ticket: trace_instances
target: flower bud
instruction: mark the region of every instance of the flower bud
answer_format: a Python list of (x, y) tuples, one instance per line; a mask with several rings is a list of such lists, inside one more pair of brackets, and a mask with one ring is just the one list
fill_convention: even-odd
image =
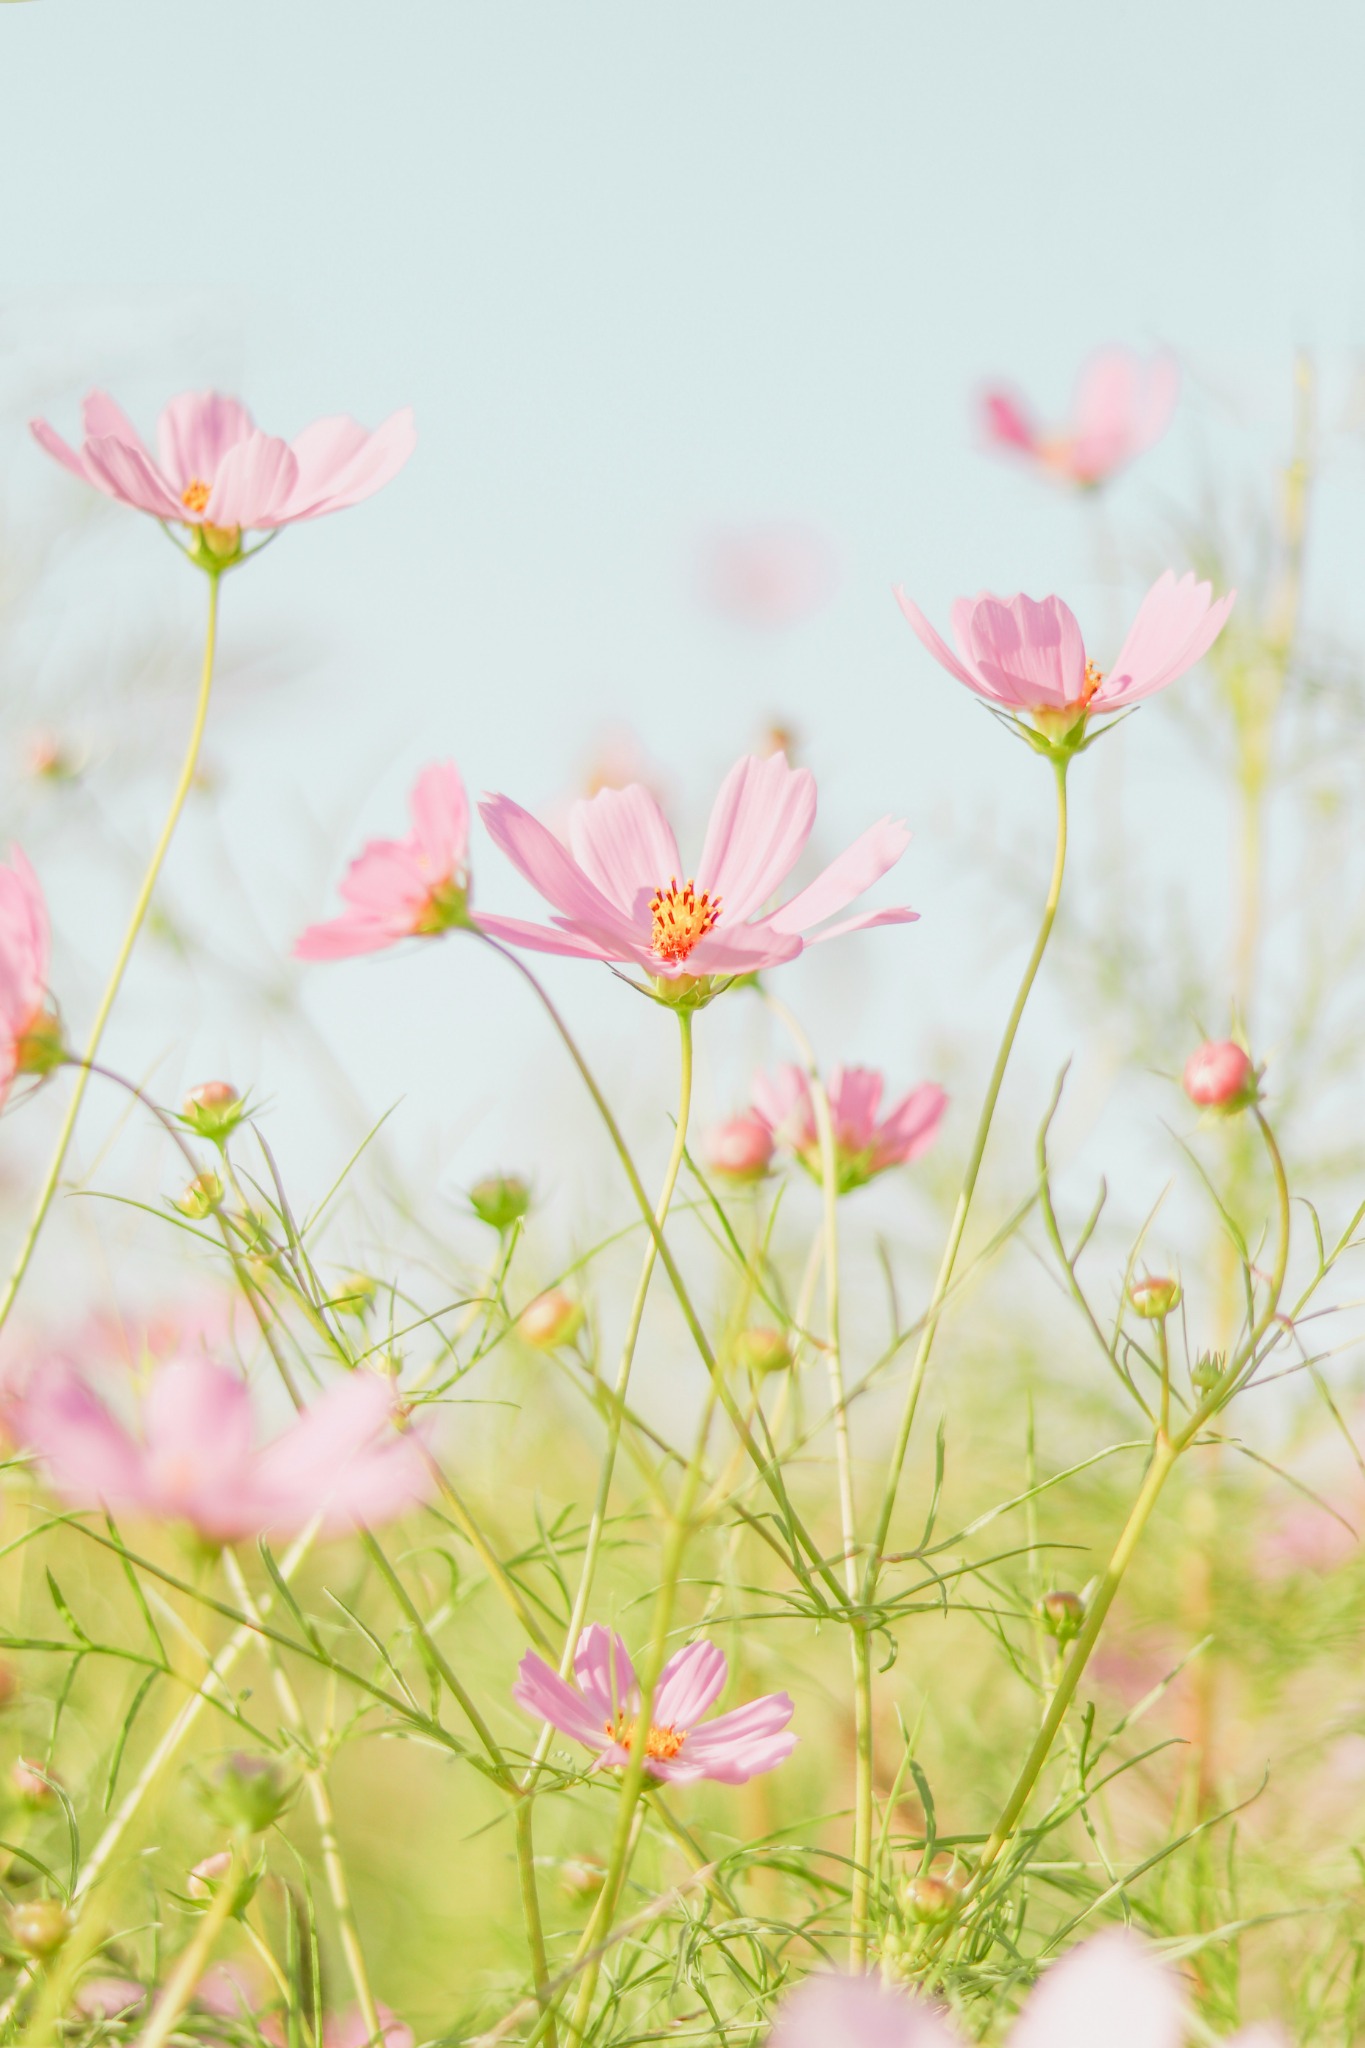
[(921, 1874), (908, 1879), (904, 1888), (904, 1897), (907, 1910), (916, 1921), (929, 1925), (941, 1924), (952, 1918), (958, 1907), (959, 1901), (956, 1888), (946, 1879), (930, 1874)]
[(235, 1832), (260, 1833), (272, 1825), (287, 1808), (293, 1796), (294, 1787), (283, 1782), (277, 1770), (267, 1759), (238, 1753), (227, 1760), (203, 1787), (204, 1802), (213, 1817)]
[(738, 1184), (753, 1183), (763, 1178), (769, 1171), (774, 1149), (773, 1135), (767, 1124), (755, 1115), (743, 1115), (718, 1125), (709, 1133), (705, 1146), (706, 1161), (713, 1174)]
[(206, 1857), (192, 1868), (188, 1876), (186, 1889), (191, 1899), (204, 1900), (211, 1896), (218, 1882), (227, 1875), (232, 1866), (232, 1851), (224, 1850)]
[(75, 753), (63, 743), (59, 736), (49, 731), (39, 731), (31, 735), (25, 750), (25, 771), (32, 780), (59, 783), (73, 780), (80, 773), (80, 763)]
[(56, 1070), (63, 1062), (66, 1056), (60, 1019), (53, 1009), (45, 1007), (29, 1025), (15, 1045), (16, 1073), (44, 1077)]
[(195, 1177), (174, 1201), (174, 1206), (183, 1214), (193, 1220), (201, 1220), (211, 1214), (216, 1205), (222, 1202), (224, 1192), (223, 1183), (216, 1173), (209, 1171)]
[(1177, 1281), (1169, 1277), (1147, 1275), (1133, 1282), (1129, 1289), (1129, 1299), (1135, 1311), (1140, 1317), (1150, 1320), (1162, 1320), (1172, 1312), (1181, 1299), (1181, 1291)]
[(11, 1785), (21, 1801), (30, 1808), (46, 1808), (56, 1802), (55, 1774), (32, 1760), (20, 1756), (13, 1765), (10, 1774)]
[(607, 1874), (605, 1865), (591, 1854), (565, 1859), (561, 1867), (560, 1878), (562, 1890), (571, 1901), (585, 1903), (595, 1898), (601, 1891)]
[(761, 1326), (742, 1331), (734, 1340), (733, 1353), (736, 1364), (758, 1375), (764, 1375), (789, 1369), (793, 1363), (793, 1354), (786, 1335), (776, 1328)]
[(536, 1350), (551, 1350), (573, 1341), (584, 1324), (583, 1307), (562, 1289), (554, 1288), (536, 1297), (521, 1313), (516, 1322), (516, 1329), (523, 1342)]
[(66, 1909), (56, 1899), (36, 1899), (14, 1905), (9, 1911), (8, 1926), (11, 1939), (20, 1950), (31, 1957), (46, 1958), (56, 1953), (66, 1940), (70, 1924)]
[(238, 1091), (231, 1083), (219, 1079), (200, 1084), (187, 1092), (181, 1104), (180, 1116), (199, 1136), (220, 1144), (226, 1140), (241, 1122), (245, 1109)]
[(1059, 1646), (1065, 1646), (1079, 1633), (1085, 1618), (1085, 1607), (1081, 1597), (1072, 1590), (1052, 1590), (1039, 1602), (1038, 1615), (1047, 1631), (1057, 1642)]
[(1257, 1075), (1250, 1057), (1241, 1046), (1232, 1041), (1207, 1041), (1191, 1055), (1184, 1068), (1183, 1085), (1188, 1098), (1199, 1107), (1214, 1109), (1230, 1114), (1243, 1109), (1256, 1099)]
[(1226, 1368), (1226, 1359), (1223, 1353), (1205, 1351), (1200, 1354), (1191, 1372), (1191, 1381), (1196, 1390), (1202, 1393), (1210, 1392), (1221, 1379)]
[(528, 1213), (531, 1203), (530, 1189), (524, 1180), (514, 1176), (490, 1176), (475, 1184), (469, 1192), (470, 1204), (477, 1218), (501, 1234), (505, 1234)]
[(333, 1292), (330, 1305), (340, 1314), (348, 1314), (362, 1321), (373, 1307), (379, 1283), (371, 1276), (359, 1270), (345, 1275)]

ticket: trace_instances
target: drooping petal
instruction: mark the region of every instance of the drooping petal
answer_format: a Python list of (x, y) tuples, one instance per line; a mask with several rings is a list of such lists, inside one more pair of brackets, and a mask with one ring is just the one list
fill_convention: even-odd
[(141, 448), (112, 437), (88, 439), (84, 449), (86, 469), (92, 481), (118, 499), (163, 520), (184, 521), (185, 508), (176, 494), (171, 491), (149, 457)]
[(720, 1647), (703, 1639), (688, 1645), (669, 1659), (661, 1672), (654, 1699), (652, 1719), (655, 1724), (689, 1729), (722, 1693), (728, 1674), (728, 1660)]
[(332, 961), (384, 950), (397, 942), (391, 921), (371, 914), (356, 912), (307, 927), (294, 944), (293, 953), (297, 959), (312, 961)]
[(150, 458), (150, 453), (129, 417), (109, 394), (97, 388), (88, 393), (82, 403), (82, 424), (85, 439), (108, 438), (119, 440)]
[(779, 2004), (768, 2048), (961, 2048), (961, 2037), (925, 2002), (911, 1994), (886, 1986), (878, 1977), (822, 1973), (810, 1976)]
[(867, 830), (804, 889), (773, 913), (769, 922), (777, 932), (805, 932), (844, 908), (898, 862), (912, 837), (903, 823), (887, 817)]
[(568, 931), (556, 926), (542, 925), (519, 919), (480, 913), (475, 920), (477, 928), (495, 940), (530, 950), (603, 962), (619, 961), (623, 956), (621, 944), (606, 937), (597, 938), (578, 931)]
[(1049, 596), (1040, 603), (1020, 594), (1006, 600), (983, 596), (973, 607), (969, 631), (975, 666), (985, 681), (997, 691), (1001, 699), (1024, 708), (1059, 708), (1082, 701), (1086, 676), (1086, 654), (1079, 626), (1073, 614), (1059, 597)]
[(904, 615), (919, 639), (936, 661), (958, 680), (979, 695), (995, 701), (999, 693), (953, 652), (901, 586), (894, 591), (897, 601)]
[(517, 1680), (513, 1687), (513, 1699), (535, 1718), (549, 1722), (560, 1731), (597, 1752), (606, 1746), (605, 1717), (594, 1712), (580, 1694), (572, 1688), (542, 1658), (528, 1650), (520, 1662)]
[(1211, 583), (1197, 580), (1191, 571), (1178, 579), (1167, 570), (1147, 593), (1119, 653), (1094, 700), (1096, 707), (1117, 706), (1146, 697), (1171, 682), (1202, 658), (1221, 631), (1235, 601), (1235, 591), (1213, 604)]
[(617, 1719), (623, 1710), (633, 1706), (638, 1701), (638, 1685), (634, 1668), (623, 1640), (600, 1624), (590, 1624), (580, 1635), (575, 1651), (574, 1666), (577, 1683), (589, 1703), (600, 1711), (604, 1721)]
[[(177, 495), (194, 482), (212, 486), (229, 450), (252, 434), (255, 426), (250, 414), (240, 402), (213, 391), (184, 393), (169, 401), (158, 419), (157, 442), (160, 468)], [(113, 428), (88, 428), (88, 432), (113, 432)]]
[(298, 481), (284, 516), (291, 522), (351, 507), (379, 491), (405, 466), (417, 445), (412, 407), (398, 410), (369, 433), (345, 415), (316, 422), (291, 444), (299, 466)]
[(722, 902), (724, 923), (731, 928), (758, 909), (793, 869), (814, 826), (817, 786), (809, 770), (791, 770), (782, 752), (764, 758), (745, 756), (727, 774), (713, 807), (696, 876), (697, 886)]
[(596, 887), (635, 925), (648, 920), (648, 901), (655, 890), (683, 877), (676, 839), (655, 798), (639, 784), (620, 789), (602, 788), (591, 800), (575, 802), (569, 813), (569, 842), (575, 861)]
[(108, 492), (110, 488), (103, 478), (95, 475), (90, 471), (82, 455), (73, 450), (48, 422), (40, 418), (34, 418), (28, 422), (31, 434), (40, 447), (80, 480), (94, 484)]
[(810, 947), (844, 935), (854, 931), (919, 921), (920, 913), (904, 906), (893, 906), (882, 909), (861, 913), (806, 934), (804, 944)]
[(1158, 1954), (1126, 1930), (1113, 1929), (1088, 1940), (1051, 1967), (1030, 1994), (1010, 2034), (1007, 2048), (1094, 2048), (1097, 2015), (1104, 2014), (1104, 2048), (1179, 2048), (1184, 2037), (1183, 2006), (1177, 1979)]
[(285, 510), (297, 480), (297, 464), (287, 442), (255, 430), (227, 450), (215, 475), (212, 491), (202, 514), (204, 523), (223, 528), (265, 528), (280, 524), (287, 515)]
[(638, 942), (638, 928), (596, 887), (563, 846), (536, 818), (505, 796), (493, 795), (480, 802), (480, 813), (491, 837), (529, 882), (571, 923), (582, 923), (597, 932), (617, 933), (632, 949)]

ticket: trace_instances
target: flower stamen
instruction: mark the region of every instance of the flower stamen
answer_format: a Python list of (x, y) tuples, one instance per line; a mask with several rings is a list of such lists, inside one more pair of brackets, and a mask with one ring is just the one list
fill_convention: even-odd
[[(651, 1725), (646, 1741), (645, 1756), (652, 1760), (670, 1760), (676, 1757), (684, 1746), (686, 1731), (667, 1725)], [(636, 1725), (635, 1720), (622, 1715), (618, 1720), (605, 1723), (605, 1731), (609, 1740), (627, 1750), (632, 1746)]]
[(198, 478), (193, 478), (182, 492), (182, 503), (191, 513), (202, 514), (206, 508), (212, 493), (212, 485)]
[(697, 894), (694, 881), (690, 878), (681, 889), (673, 876), (667, 888), (657, 889), (650, 903), (653, 924), (651, 941), (654, 954), (664, 963), (677, 964), (686, 960), (718, 920), (723, 905), (718, 897), (713, 899), (707, 891)]
[(1087, 660), (1085, 674), (1080, 701), (1083, 707), (1087, 708), (1104, 681), (1104, 674), (1093, 661)]

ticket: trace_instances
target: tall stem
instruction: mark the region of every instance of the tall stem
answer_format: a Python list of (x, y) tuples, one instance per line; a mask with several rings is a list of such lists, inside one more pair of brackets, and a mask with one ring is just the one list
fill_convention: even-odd
[(1049, 940), (1060, 900), (1066, 861), (1068, 823), (1065, 758), (1053, 756), (1057, 801), (1057, 824), (1053, 870), (1039, 931), (1011, 1010), (987, 1088), (971, 1152), (914, 1361), (902, 1417), (891, 1458), (883, 1498), (865, 1574), (864, 1601), (871, 1599), (895, 1509), (898, 1490), (924, 1380), (959, 1252), (1001, 1088), (1022, 1017)]
[(4, 1325), (21, 1285), (58, 1186), (88, 1082), (90, 1063), (94, 1061), (195, 775), (207, 717), (215, 660), (220, 572), (210, 570), (208, 615), (199, 691), (190, 738), (171, 805), (142, 882), (126, 930), (96, 1013), (50, 1164), (28, 1228), (0, 1301), (0, 1328)]
[(165, 2048), (193, 1996), (215, 1944), (234, 1908), (240, 1879), (242, 1856), (240, 1844), (234, 1844), (228, 1869), (217, 1882), (215, 1894), (196, 1931), (180, 1955), (149, 2022), (140, 2039), (139, 2048)]

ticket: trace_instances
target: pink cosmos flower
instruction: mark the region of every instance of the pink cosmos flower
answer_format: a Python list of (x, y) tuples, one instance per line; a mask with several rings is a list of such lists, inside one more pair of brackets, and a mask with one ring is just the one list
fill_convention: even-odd
[[(1046, 1971), (1027, 1999), (1006, 2039), (1006, 2048), (1096, 2048), (1101, 2040), (1106, 2048), (1179, 2048), (1185, 2033), (1178, 1980), (1156, 1952), (1125, 1930), (1109, 1930), (1078, 1946)], [(962, 2038), (939, 2008), (914, 1995), (884, 1986), (877, 1978), (826, 1974), (809, 1977), (778, 2008), (769, 2048), (962, 2048)]]
[(796, 522), (777, 522), (715, 532), (704, 545), (700, 565), (700, 593), (710, 609), (740, 625), (765, 629), (782, 628), (813, 615), (830, 601), (838, 584), (838, 561), (829, 539), (815, 528)]
[(188, 1521), (207, 1541), (223, 1545), (259, 1535), (292, 1535), (320, 1516), (323, 1534), (343, 1532), (358, 1519), (376, 1523), (401, 1513), (427, 1491), (427, 1467), (418, 1441), (391, 1428), (393, 1397), (389, 1383), (362, 1369), (345, 1378), (264, 1447), (255, 1446), (251, 1398), (239, 1375), (201, 1356), (184, 1356), (155, 1368), (143, 1399), (139, 1435), (125, 1428), (66, 1361), (57, 1359), (33, 1376), (19, 1408), (19, 1439), (45, 1462), (55, 1492), (74, 1505)]
[(243, 404), (214, 392), (180, 394), (164, 408), (157, 426), (157, 456), (153, 458), (123, 411), (108, 395), (96, 389), (83, 402), (84, 440), (76, 452), (42, 419), (29, 423), (37, 443), (73, 474), (113, 498), (164, 521), (231, 532), (242, 529), (269, 529), (343, 509), (373, 495), (396, 475), (413, 453), (415, 437), (411, 408), (396, 412), (372, 433), (344, 414), (316, 420), (290, 443), (260, 432)]
[(429, 765), (418, 777), (409, 799), (413, 830), (402, 840), (371, 840), (351, 864), (339, 892), (351, 907), (337, 919), (307, 928), (293, 948), (297, 957), (312, 960), (332, 960), (380, 950), (413, 936), (431, 936), (465, 921), (468, 896), (469, 811), (465, 790), (454, 762)]
[[(916, 1159), (933, 1145), (948, 1101), (942, 1088), (925, 1082), (907, 1092), (879, 1121), (884, 1079), (874, 1069), (835, 1067), (826, 1085), (835, 1145), (839, 1191), (846, 1192), (887, 1169)], [(773, 1076), (759, 1074), (753, 1088), (753, 1109), (777, 1142), (795, 1154), (818, 1181), (823, 1171), (816, 1107), (805, 1071), (796, 1065), (786, 1065)]]
[(886, 817), (863, 834), (817, 878), (775, 911), (760, 909), (797, 865), (816, 814), (816, 787), (809, 770), (792, 770), (779, 752), (767, 758), (743, 757), (728, 774), (715, 801), (699, 862), (688, 880), (671, 827), (651, 794), (640, 786), (603, 791), (570, 809), (567, 847), (524, 809), (500, 794), (484, 800), (480, 811), (494, 840), (559, 914), (548, 927), (515, 919), (479, 917), (480, 929), (530, 949), (637, 966), (660, 982), (686, 982), (753, 973), (796, 957), (805, 945), (863, 927), (911, 921), (918, 914), (900, 907), (857, 914), (811, 933), (811, 929), (842, 910), (896, 863), (910, 840), (904, 825)]
[[(372, 2037), (358, 2007), (352, 2007), (343, 2016), (329, 2015), (323, 2020), (322, 2048), (372, 2048)], [(382, 2030), (382, 2048), (414, 2048), (415, 2036), (412, 2029), (389, 2008), (378, 2001), (375, 2008)], [(281, 2048), (285, 2047), (285, 2029), (283, 2020), (274, 2014), (258, 2024), (263, 2039)]]
[(45, 901), (38, 880), (19, 846), (12, 847), (10, 865), (0, 865), (0, 1105), (4, 1102), (16, 1075), (25, 1064), (25, 1043), (43, 1022), (49, 964), (50, 934)]
[[(676, 1653), (665, 1665), (657, 1684), (646, 1748), (646, 1771), (655, 1778), (674, 1782), (713, 1781), (736, 1785), (773, 1768), (789, 1756), (798, 1738), (785, 1731), (795, 1709), (787, 1693), (766, 1695), (702, 1724), (699, 1719), (725, 1688), (729, 1660), (716, 1645), (698, 1640)], [(522, 1660), (512, 1696), (529, 1712), (598, 1753), (595, 1769), (626, 1765), (640, 1698), (637, 1677), (622, 1638), (595, 1623), (581, 1633), (573, 1662), (578, 1689), (569, 1685), (541, 1658), (529, 1650)]]
[(956, 655), (901, 588), (896, 593), (903, 612), (920, 640), (941, 666), (981, 697), (1011, 713), (1077, 721), (1090, 713), (1111, 711), (1146, 697), (1174, 681), (1203, 657), (1219, 634), (1232, 607), (1235, 592), (1213, 603), (1211, 584), (1166, 571), (1149, 590), (1110, 671), (1103, 674), (1087, 656), (1078, 623), (1066, 604), (1054, 594), (1039, 602), (1021, 594), (1004, 600), (988, 593), (955, 601), (950, 614)]
[(990, 389), (981, 398), (982, 423), (987, 443), (1005, 453), (1026, 459), (1052, 478), (1087, 489), (1103, 483), (1162, 437), (1170, 423), (1178, 396), (1180, 376), (1177, 364), (1167, 353), (1147, 359), (1122, 346), (1097, 352), (1082, 369), (1076, 384), (1070, 425), (1051, 435), (1040, 431), (1027, 405), (1007, 390)]
[(734, 1182), (753, 1182), (761, 1179), (768, 1173), (775, 1145), (772, 1131), (761, 1115), (745, 1114), (729, 1120), (713, 1128), (708, 1135), (705, 1147), (706, 1161), (713, 1174)]

